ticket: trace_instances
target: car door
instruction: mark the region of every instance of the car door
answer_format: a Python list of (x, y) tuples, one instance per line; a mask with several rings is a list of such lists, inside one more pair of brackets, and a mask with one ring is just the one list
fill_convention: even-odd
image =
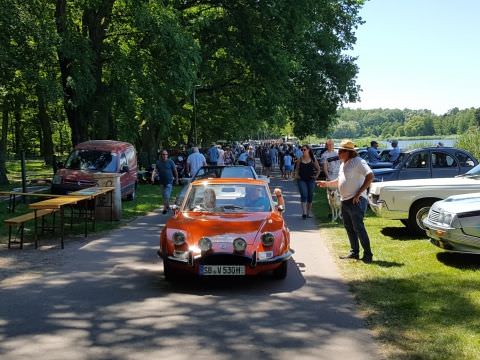
[(430, 154), (428, 150), (423, 150), (421, 151), (413, 152), (405, 161), (403, 166), (399, 170), (398, 180), (414, 179), (431, 178), (430, 158)]
[(447, 152), (442, 150), (433, 150), (431, 153), (431, 157), (432, 177), (434, 178), (453, 177), (459, 174), (459, 165), (457, 160), (451, 155)]
[(472, 169), (477, 163), (470, 155), (462, 151), (456, 151), (455, 155), (459, 163), (459, 174), (463, 174)]

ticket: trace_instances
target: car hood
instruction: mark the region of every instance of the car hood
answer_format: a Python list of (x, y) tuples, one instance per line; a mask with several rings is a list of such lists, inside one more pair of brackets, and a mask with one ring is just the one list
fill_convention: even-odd
[(84, 170), (83, 170), (61, 169), (57, 171), (57, 175), (60, 175), (64, 180), (65, 181), (75, 182), (80, 181), (89, 181), (94, 182), (93, 176), (93, 172)]
[(382, 189), (387, 188), (392, 190), (396, 189), (405, 191), (411, 188), (417, 192), (421, 190), (422, 187), (431, 189), (434, 188), (449, 187), (447, 188), (458, 187), (467, 188), (472, 187), (472, 192), (478, 191), (480, 183), (479, 179), (463, 177), (456, 177), (454, 178), (431, 178), (423, 179), (401, 180), (382, 182), (376, 182), (371, 184), (370, 192), (374, 194), (379, 194)]
[(283, 229), (283, 218), (279, 215), (272, 213), (255, 213), (253, 214), (241, 213), (216, 214), (200, 212), (181, 212), (169, 219), (166, 225), (167, 229), (167, 237), (171, 238), (176, 231), (182, 231), (186, 234), (187, 242), (192, 243), (196, 243), (201, 237), (208, 237), (214, 242), (229, 242), (238, 237), (244, 238), (248, 244), (253, 244), (260, 233), (268, 231), (273, 232)]
[(456, 214), (476, 212), (480, 215), (480, 193), (470, 193), (468, 194), (454, 195), (449, 197), (445, 200), (439, 201), (432, 207), (437, 210), (441, 210)]

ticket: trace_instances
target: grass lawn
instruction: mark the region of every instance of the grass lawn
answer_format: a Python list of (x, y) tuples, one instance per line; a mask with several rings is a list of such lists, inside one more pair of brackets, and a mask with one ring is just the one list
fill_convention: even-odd
[(349, 247), (346, 233), (341, 223), (332, 224), (327, 217), (329, 211), (324, 190), (319, 188), (315, 198), (314, 211), (319, 222), (322, 236), (337, 259), (341, 271), (367, 320), (368, 325), (381, 343), (383, 351), (389, 359), (480, 359), (480, 255), (474, 255), (447, 253), (430, 244), (427, 238), (416, 238), (407, 234), (406, 230), (400, 222), (379, 218), (368, 212), (365, 222), (371, 241), (374, 258), (374, 264), (365, 264), (360, 261), (340, 260), (337, 255), (348, 253)]

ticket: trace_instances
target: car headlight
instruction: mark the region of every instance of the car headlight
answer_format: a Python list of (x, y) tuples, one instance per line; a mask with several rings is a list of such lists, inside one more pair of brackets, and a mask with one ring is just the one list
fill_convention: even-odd
[(237, 238), (233, 240), (233, 246), (235, 250), (236, 251), (241, 252), (245, 250), (247, 245), (246, 241), (242, 238)]
[(438, 216), (438, 223), (449, 225), (451, 225), (452, 222), (454, 217), (453, 214), (445, 212), (440, 212)]
[(271, 233), (264, 233), (263, 235), (262, 233), (261, 239), (264, 246), (268, 247), (273, 245), (275, 238), (273, 234)]
[(204, 237), (199, 240), (198, 245), (201, 251), (205, 252), (206, 251), (210, 250), (212, 247), (212, 242), (209, 238), (205, 237)]
[(185, 235), (181, 232), (175, 232), (173, 235), (173, 241), (175, 245), (179, 246), (184, 244), (185, 242)]
[(54, 175), (52, 180), (52, 184), (61, 184), (62, 182), (62, 176), (60, 175)]

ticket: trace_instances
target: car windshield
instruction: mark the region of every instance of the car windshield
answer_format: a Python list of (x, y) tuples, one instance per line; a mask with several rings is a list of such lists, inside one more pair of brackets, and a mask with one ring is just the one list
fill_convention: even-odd
[(467, 177), (469, 176), (473, 177), (480, 176), (480, 164), (474, 167), (470, 170), (464, 174), (458, 176), (463, 176)]
[(241, 184), (201, 184), (192, 186), (187, 196), (187, 200), (183, 209), (185, 211), (221, 213), (230, 212), (266, 212), (271, 211), (271, 200), (267, 189), (264, 185)]
[(214, 167), (204, 167), (200, 168), (194, 178), (194, 179), (211, 178), (255, 178), (252, 168), (247, 166), (234, 166), (218, 167), (212, 166)]
[(70, 155), (66, 162), (65, 166), (67, 169), (78, 170), (96, 171), (107, 172), (117, 172), (117, 155), (112, 153), (108, 152), (93, 150), (74, 150)]

